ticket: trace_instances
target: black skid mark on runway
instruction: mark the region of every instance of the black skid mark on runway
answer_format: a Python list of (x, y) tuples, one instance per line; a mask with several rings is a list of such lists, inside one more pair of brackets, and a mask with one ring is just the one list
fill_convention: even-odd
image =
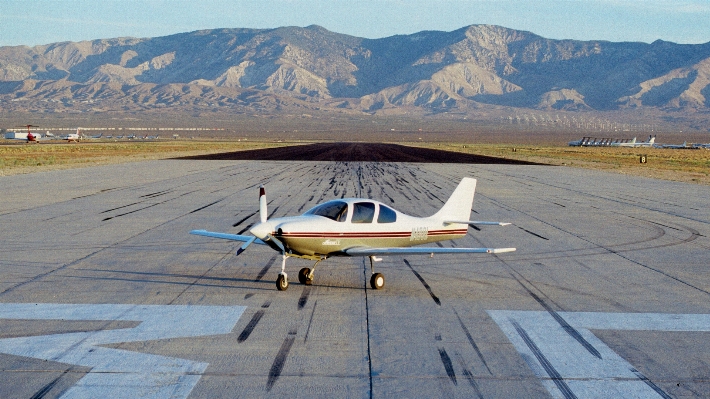
[(250, 229), (254, 224), (252, 223), (248, 225), (237, 233), (237, 235), (240, 235)]
[(130, 204), (121, 206), (107, 210), (100, 212), (100, 214), (107, 213), (116, 210), (128, 207), (139, 204), (145, 202), (143, 201), (138, 201), (140, 202), (135, 202)]
[(662, 397), (662, 398), (667, 399), (671, 399), (673, 398), (651, 381), (644, 375), (636, 369), (631, 367), (630, 371), (634, 374), (642, 381)]
[(444, 348), (440, 347), (438, 350), (443, 364), (447, 374), (449, 378), (450, 378), (454, 385), (457, 385), (457, 381), (455, 373), (452, 362), (449, 356)]
[(410, 264), (406, 259), (404, 259), (404, 263), (409, 267), (414, 274), (419, 280), (427, 290), (430, 295), (434, 301), (437, 305), (441, 306), (441, 302), (439, 298), (435, 295), (431, 289), (431, 288), (421, 276)]
[(315, 301), (309, 321), (306, 333), (304, 339), (304, 343), (307, 342), (308, 337), (309, 333), (311, 327), (315, 312), (317, 304), (317, 301)]
[(152, 198), (164, 195), (174, 191), (173, 189), (168, 189), (170, 190), (166, 190), (148, 194), (139, 196), (139, 198)]
[(206, 205), (189, 212), (190, 214), (195, 213), (201, 210), (205, 209), (222, 201), (225, 198), (221, 199)]
[(455, 309), (454, 308), (454, 312), (469, 342), (476, 352), (479, 358), (489, 373), (489, 374), (493, 375), (489, 367), (478, 346), (475, 342), (472, 336)]
[(237, 227), (238, 226), (244, 222), (248, 219), (254, 216), (259, 211), (256, 211), (254, 212), (237, 222), (232, 225), (233, 227)]
[(594, 356), (602, 360), (602, 357), (598, 350), (590, 343), (573, 327), (544, 301), (532, 292), (528, 291), (529, 293), (560, 325), (563, 329), (566, 332)]
[(274, 255), (261, 270), (255, 279), (254, 282), (259, 282), (264, 276), (268, 271), (271, 266), (273, 265), (276, 260), (276, 255)]
[(291, 348), (294, 342), (297, 332), (295, 329), (290, 331), (288, 335), (284, 341), (270, 369), (266, 387), (267, 392), (271, 390), (276, 382), (280, 376), (286, 361)]
[(240, 334), (237, 340), (238, 343), (241, 343), (247, 340), (262, 317), (264, 316), (265, 312), (264, 310), (258, 310), (252, 317), (252, 318), (247, 325)]
[(518, 226), (515, 226), (522, 230), (532, 235), (545, 240), (547, 240), (549, 239), (545, 237), (535, 233), (522, 227)]
[(305, 286), (301, 295), (298, 301), (298, 310), (300, 310), (304, 308), (308, 300), (308, 298), (311, 292), (311, 287), (309, 286)]
[(480, 390), (480, 388), (473, 375), (467, 368), (462, 356), (456, 351), (455, 355), (462, 369), (462, 373), (466, 378), (476, 393), (478, 398), (479, 399), (484, 399), (484, 397)]
[(544, 355), (522, 327), (515, 321), (511, 320), (511, 322), (518, 333), (545, 371), (561, 392), (565, 399), (576, 399), (577, 397), (571, 390), (559, 373)]
[(31, 399), (43, 399), (57, 384), (71, 369), (71, 368), (62, 373), (62, 374), (50, 382), (38, 391), (32, 396), (31, 395)]

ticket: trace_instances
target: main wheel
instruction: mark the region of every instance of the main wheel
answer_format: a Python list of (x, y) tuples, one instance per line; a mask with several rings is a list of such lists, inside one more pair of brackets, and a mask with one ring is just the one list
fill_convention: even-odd
[(370, 283), (372, 288), (375, 289), (380, 289), (384, 287), (385, 281), (384, 275), (380, 273), (374, 273), (371, 277)]
[(302, 284), (311, 285), (309, 284), (313, 281), (308, 279), (308, 275), (310, 274), (311, 270), (310, 268), (303, 268), (299, 271), (298, 276), (299, 282)]
[(289, 284), (286, 276), (280, 273), (276, 281), (276, 285), (278, 290), (281, 291), (285, 291), (288, 287)]

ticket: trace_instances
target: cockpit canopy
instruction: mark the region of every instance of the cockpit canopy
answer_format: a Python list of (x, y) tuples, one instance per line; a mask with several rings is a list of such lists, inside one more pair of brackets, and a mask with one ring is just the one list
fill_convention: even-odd
[(349, 214), (351, 214), (350, 223), (372, 223), (376, 216), (377, 223), (392, 223), (396, 222), (397, 216), (396, 211), (384, 205), (369, 201), (354, 201), (350, 202), (339, 200), (332, 200), (317, 206), (304, 213), (304, 215), (313, 215), (322, 216), (338, 222), (347, 222)]

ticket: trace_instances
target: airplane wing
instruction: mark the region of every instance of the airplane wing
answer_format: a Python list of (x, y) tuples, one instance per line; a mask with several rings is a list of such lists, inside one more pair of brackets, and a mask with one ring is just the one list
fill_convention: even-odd
[(190, 235), (191, 234), (223, 239), (235, 241), (245, 242), (252, 241), (257, 244), (264, 245), (268, 245), (260, 239), (256, 238), (253, 236), (239, 235), (224, 233), (213, 232), (202, 230), (194, 230), (190, 231)]
[(512, 252), (516, 250), (516, 248), (452, 248), (430, 247), (400, 247), (382, 248), (356, 247), (344, 251), (347, 255), (354, 256), (399, 255), (418, 255), (429, 255), (437, 253), (486, 253), (495, 254), (499, 253)]
[(511, 224), (512, 223), (502, 222), (478, 221), (445, 221), (443, 222), (445, 225), (454, 224), (458, 224), (479, 225), (491, 225), (506, 226)]

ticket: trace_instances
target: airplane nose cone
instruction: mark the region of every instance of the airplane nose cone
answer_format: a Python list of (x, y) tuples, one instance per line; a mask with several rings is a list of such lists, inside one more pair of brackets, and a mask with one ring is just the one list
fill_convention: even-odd
[(269, 222), (262, 223), (258, 223), (249, 230), (252, 234), (260, 239), (265, 239), (267, 235), (272, 233), (274, 228), (273, 224)]

